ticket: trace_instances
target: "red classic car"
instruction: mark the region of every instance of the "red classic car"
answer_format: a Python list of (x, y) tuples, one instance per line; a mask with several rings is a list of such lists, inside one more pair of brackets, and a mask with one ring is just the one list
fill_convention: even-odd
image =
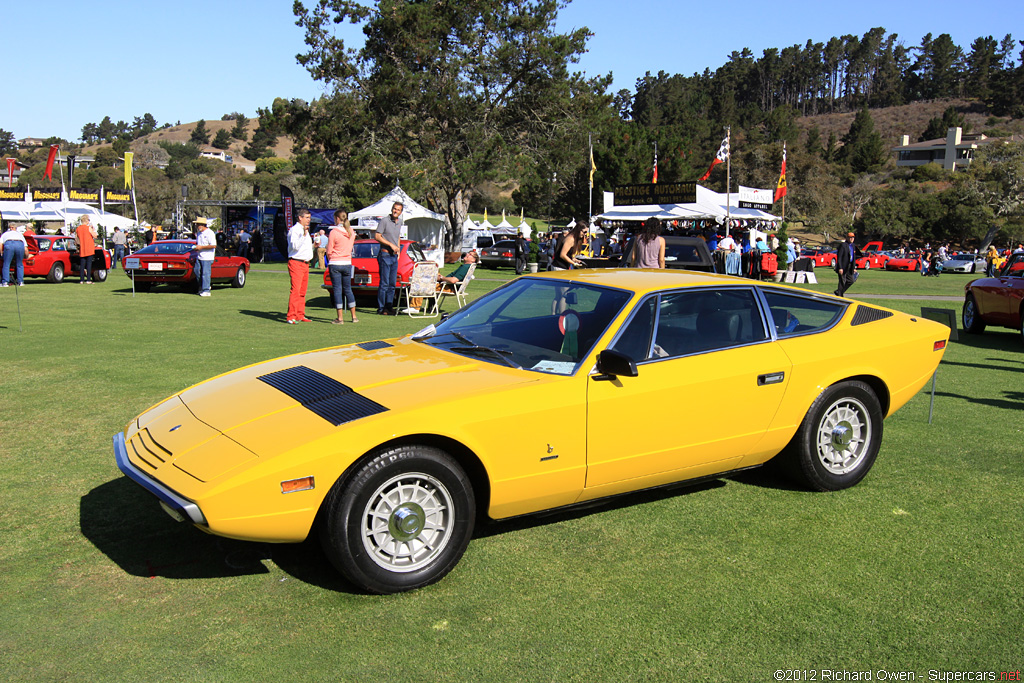
[(832, 250), (819, 249), (808, 252), (801, 253), (801, 257), (810, 258), (814, 259), (814, 267), (834, 267), (836, 262), (836, 252)]
[[(80, 260), (73, 237), (58, 235), (25, 234), (25, 238), (28, 246), (24, 263), (24, 277), (46, 277), (49, 282), (60, 283), (68, 276), (78, 276)], [(93, 260), (93, 280), (100, 282), (105, 281), (111, 265), (111, 256), (109, 251), (101, 249), (102, 259), (98, 253)], [(12, 274), (14, 268), (12, 263)]]
[(888, 259), (885, 265), (885, 269), (891, 271), (920, 271), (922, 255), (912, 254), (901, 257), (892, 257)]
[(997, 277), (976, 279), (965, 286), (965, 299), (962, 310), (962, 322), (964, 330), (971, 333), (981, 333), (987, 325), (999, 326), (1019, 330), (1024, 341), (1024, 252), (1011, 255)]
[[(158, 241), (123, 258), (122, 265), (127, 276), (134, 279), (136, 288), (148, 291), (154, 284), (163, 283), (178, 284), (197, 291), (199, 285), (194, 267), (197, 255), (193, 249), (196, 243), (194, 239)], [(250, 265), (247, 258), (235, 256), (225, 256), (218, 247), (211, 271), (211, 282), (229, 282), (233, 287), (240, 288), (244, 286)]]
[(862, 256), (855, 260), (856, 266), (859, 269), (884, 268), (891, 256), (880, 251), (882, 247), (882, 242), (878, 241), (873, 241), (866, 244), (861, 251)]
[[(375, 293), (379, 285), (379, 275), (377, 257), (380, 245), (375, 239), (364, 239), (354, 241), (352, 256), (352, 263), (354, 267), (352, 286), (355, 295)], [(423, 261), (427, 260), (418, 244), (408, 240), (401, 240), (401, 251), (398, 264), (398, 283), (400, 287), (408, 284), (414, 266), (417, 261)], [(330, 290), (331, 284), (328, 271), (324, 270), (323, 287)]]

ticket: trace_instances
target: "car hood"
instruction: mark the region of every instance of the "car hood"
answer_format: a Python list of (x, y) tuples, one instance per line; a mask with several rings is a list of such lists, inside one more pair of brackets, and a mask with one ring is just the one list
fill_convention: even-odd
[[(516, 384), (539, 381), (545, 376), (466, 357), (407, 339), (375, 341), (293, 355), (246, 367), (214, 378), (181, 392), (179, 398), (196, 418), (216, 430), (229, 435), (249, 433), (245, 426), (260, 421), (303, 426), (301, 435), (313, 437), (328, 434), (354, 421), (386, 413), (392, 418), (398, 412), (443, 403), (446, 397), (464, 398)], [(247, 448), (259, 452), (260, 444), (244, 443)]]

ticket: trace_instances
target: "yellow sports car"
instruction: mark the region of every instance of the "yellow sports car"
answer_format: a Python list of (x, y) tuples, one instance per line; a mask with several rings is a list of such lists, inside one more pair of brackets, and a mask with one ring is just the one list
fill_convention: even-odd
[(353, 583), (371, 592), (393, 593), (438, 581), (456, 565), (469, 543), (478, 515), (507, 518), (642, 489), (757, 467), (777, 456), (797, 479), (814, 490), (836, 490), (854, 485), (868, 473), (880, 448), (884, 418), (899, 408), (929, 380), (942, 357), (949, 331), (944, 325), (882, 308), (782, 286), (712, 274), (622, 269), (559, 272), (515, 279), (442, 321), (408, 337), (341, 346), (276, 359), (224, 374), (185, 390), (144, 412), (113, 439), (120, 470), (154, 494), (169, 514), (213, 534), (265, 542), (301, 542), (316, 528), (331, 562)]

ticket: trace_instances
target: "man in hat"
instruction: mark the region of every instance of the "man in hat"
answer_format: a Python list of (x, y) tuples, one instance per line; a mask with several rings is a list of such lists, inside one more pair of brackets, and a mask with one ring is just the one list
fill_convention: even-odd
[(192, 223), (196, 233), (196, 244), (194, 249), (197, 253), (196, 265), (199, 271), (199, 280), (200, 286), (199, 297), (211, 297), (210, 285), (212, 266), (217, 246), (216, 236), (208, 229), (207, 218), (199, 217)]
[(855, 236), (853, 232), (849, 232), (845, 241), (838, 247), (836, 255), (836, 270), (838, 277), (838, 286), (834, 293), (836, 296), (843, 297), (847, 289), (852, 285), (856, 278), (856, 249), (853, 243)]

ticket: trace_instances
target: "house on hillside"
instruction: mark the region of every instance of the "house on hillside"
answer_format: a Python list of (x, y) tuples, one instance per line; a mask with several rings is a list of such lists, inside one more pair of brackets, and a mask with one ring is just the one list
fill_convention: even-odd
[(914, 143), (910, 143), (910, 135), (902, 135), (901, 144), (893, 149), (897, 157), (897, 166), (914, 167), (934, 162), (951, 171), (969, 166), (974, 157), (975, 151), (981, 146), (995, 141), (982, 134), (963, 134), (961, 127), (949, 128), (945, 139), (941, 138)]
[(27, 137), (17, 141), (19, 148), (24, 149), (38, 147), (42, 147), (46, 141), (44, 139)]
[(233, 161), (233, 157), (229, 155), (223, 150), (212, 147), (205, 147), (200, 154), (200, 158), (204, 158), (217, 160), (231, 164)]

